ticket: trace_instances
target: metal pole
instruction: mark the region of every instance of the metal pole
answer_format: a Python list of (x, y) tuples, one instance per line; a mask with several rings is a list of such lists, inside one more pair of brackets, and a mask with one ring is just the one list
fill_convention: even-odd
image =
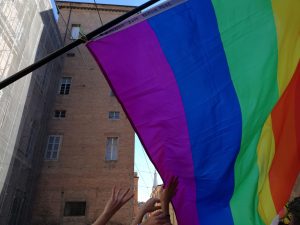
[(82, 39), (77, 39), (77, 40), (54, 52), (45, 57), (31, 65), (18, 72), (11, 76), (0, 82), (0, 90), (4, 88), (14, 82), (25, 76), (31, 72), (37, 69), (50, 61), (60, 56), (66, 52), (87, 41), (92, 39), (94, 37), (108, 30), (131, 16), (161, 0), (151, 0), (137, 7), (123, 15), (102, 26), (86, 35), (84, 38), (86, 38), (86, 40)]

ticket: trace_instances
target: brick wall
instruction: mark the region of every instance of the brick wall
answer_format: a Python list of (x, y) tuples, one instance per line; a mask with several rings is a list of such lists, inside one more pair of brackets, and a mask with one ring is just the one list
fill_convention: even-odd
[[(62, 139), (58, 159), (50, 161), (44, 161), (42, 172), (39, 183), (34, 211), (34, 224), (59, 224), (70, 225), (91, 224), (102, 211), (114, 185), (121, 187), (133, 187), (134, 183), (134, 133), (127, 118), (115, 96), (111, 95), (110, 89), (94, 60), (84, 45), (72, 50), (65, 57), (62, 77), (71, 77), (71, 87), (68, 95), (57, 94), (53, 110), (66, 110), (66, 118), (51, 118), (48, 124), (49, 128), (48, 135), (61, 135)], [(86, 34), (100, 25), (100, 20), (94, 4), (70, 3), (57, 2), (61, 12), (61, 16), (58, 22), (61, 34), (66, 43), (70, 42), (70, 31), (73, 24), (80, 24), (81, 30)], [(86, 201), (86, 211), (84, 216), (64, 216), (65, 201)], [(133, 216), (133, 210), (134, 200), (132, 200), (112, 218), (111, 224), (129, 224)], [(102, 19), (105, 23), (131, 9), (129, 7), (107, 6), (98, 5), (98, 8), (106, 8), (99, 11)], [(107, 137), (118, 137), (118, 160), (110, 161), (105, 160)], [(111, 111), (120, 111), (120, 119), (110, 120), (107, 115)], [(65, 28), (69, 20), (68, 29)]]

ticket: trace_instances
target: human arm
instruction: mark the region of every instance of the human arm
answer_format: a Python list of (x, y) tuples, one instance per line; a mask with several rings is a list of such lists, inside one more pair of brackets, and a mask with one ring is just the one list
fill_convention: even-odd
[(141, 208), (138, 213), (135, 219), (133, 220), (132, 225), (136, 225), (140, 223), (141, 223), (143, 218), (146, 213), (152, 212), (161, 208), (160, 206), (156, 206), (155, 204), (159, 202), (159, 199), (157, 198), (150, 198)]
[(128, 189), (124, 191), (121, 189), (117, 189), (116, 191), (116, 187), (113, 187), (112, 192), (110, 198), (107, 202), (105, 207), (102, 213), (92, 225), (105, 225), (114, 214), (124, 205), (133, 197), (133, 196), (134, 195), (129, 193), (130, 189), (128, 187)]
[(178, 177), (171, 177), (171, 178), (168, 184), (162, 190), (160, 194), (161, 206), (163, 214), (168, 218), (168, 224), (171, 224), (169, 216), (169, 206), (172, 199), (175, 195), (177, 190), (178, 182)]
[(142, 223), (140, 224), (143, 225), (169, 225), (169, 218), (168, 218), (163, 214), (161, 210), (154, 212), (149, 218)]

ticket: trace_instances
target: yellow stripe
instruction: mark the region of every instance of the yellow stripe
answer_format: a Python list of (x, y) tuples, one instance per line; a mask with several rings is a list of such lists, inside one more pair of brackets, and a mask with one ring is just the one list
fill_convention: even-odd
[(258, 187), (258, 193), (259, 201), (258, 210), (261, 217), (265, 224), (271, 224), (272, 221), (276, 214), (276, 210), (273, 202), (270, 189), (269, 178), (269, 171), (271, 166), (275, 151), (275, 141), (272, 128), (272, 120), (270, 115), (264, 124), (260, 138), (257, 149), (258, 161), (258, 165), (260, 173)]
[[(300, 0), (273, 0), (272, 3), (274, 17), (276, 26), (278, 43), (278, 81), (279, 97), (281, 96), (288, 85), (293, 75), (300, 58), (300, 4)], [(258, 164), (260, 172), (258, 187), (259, 203), (258, 209), (261, 217), (265, 224), (270, 224), (277, 213), (272, 198), (269, 180), (269, 172), (275, 152), (275, 142), (272, 127), (271, 114), (264, 125), (261, 135), (257, 150), (258, 156)]]
[(272, 0), (273, 13), (277, 32), (278, 48), (278, 84), (280, 96), (286, 88), (290, 81), (293, 75), (299, 61), (300, 55), (300, 0)]

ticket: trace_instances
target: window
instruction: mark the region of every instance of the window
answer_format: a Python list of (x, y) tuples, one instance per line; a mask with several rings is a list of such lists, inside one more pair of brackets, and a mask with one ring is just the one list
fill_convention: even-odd
[(56, 160), (58, 159), (58, 155), (61, 143), (62, 137), (61, 135), (49, 135), (48, 138), (48, 142), (44, 158), (46, 159), (44, 160)]
[(112, 120), (116, 120), (120, 119), (120, 112), (116, 111), (110, 111), (109, 114), (109, 119)]
[(62, 95), (68, 95), (70, 91), (71, 82), (71, 78), (69, 77), (63, 77), (61, 80), (60, 89), (59, 94)]
[(64, 110), (55, 110), (54, 113), (54, 117), (57, 118), (65, 118), (66, 116), (66, 111)]
[(71, 35), (70, 39), (75, 40), (75, 39), (79, 39), (80, 37), (80, 24), (72, 24), (71, 31)]
[(86, 206), (86, 202), (84, 201), (68, 201), (70, 202), (65, 202), (64, 215), (65, 216), (85, 216)]
[(117, 160), (118, 156), (118, 151), (117, 147), (118, 143), (118, 137), (107, 137), (106, 146), (106, 151), (105, 160), (108, 161), (112, 161)]

